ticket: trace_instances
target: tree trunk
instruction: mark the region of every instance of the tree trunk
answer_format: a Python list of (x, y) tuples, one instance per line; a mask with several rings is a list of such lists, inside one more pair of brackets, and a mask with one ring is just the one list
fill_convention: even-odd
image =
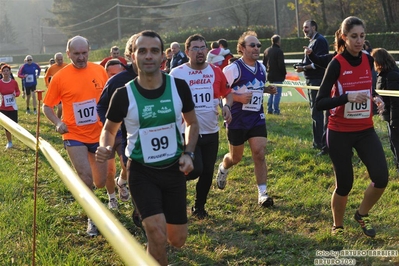
[(321, 13), (322, 17), (322, 21), (323, 25), (322, 24), (324, 31), (329, 33), (329, 29), (326, 15), (325, 8), (325, 2), (324, 0), (320, 0), (321, 9), (322, 15)]
[(388, 10), (387, 9), (387, 5), (385, 1), (386, 0), (380, 0), (381, 4), (382, 4), (384, 19), (386, 27), (386, 31), (391, 31), (391, 22), (389, 16)]
[(339, 0), (340, 10), (340, 15), (341, 21), (345, 18), (344, 15), (345, 17), (344, 5), (342, 0)]

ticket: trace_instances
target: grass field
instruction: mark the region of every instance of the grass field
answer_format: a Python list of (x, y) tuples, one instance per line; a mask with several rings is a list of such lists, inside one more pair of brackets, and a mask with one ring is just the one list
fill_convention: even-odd
[[(312, 149), (311, 120), (307, 103), (281, 103), (281, 116), (267, 115), (267, 124), (269, 140), (266, 157), (269, 169), (268, 193), (275, 198), (275, 206), (269, 209), (263, 209), (257, 206), (257, 191), (250, 152), (247, 146), (242, 162), (230, 171), (226, 188), (219, 191), (213, 182), (206, 207), (211, 217), (204, 220), (191, 219), (189, 210), (194, 203), (195, 181), (188, 182), (187, 208), (189, 215), (189, 236), (185, 245), (180, 251), (169, 247), (169, 263), (176, 265), (315, 265), (315, 259), (332, 258), (331, 253), (347, 250), (371, 251), (339, 258), (356, 259), (356, 265), (399, 265), (399, 256), (384, 256), (371, 252), (375, 250), (394, 250), (397, 255), (399, 244), (399, 225), (398, 221), (399, 205), (399, 192), (398, 174), (394, 168), (393, 157), (389, 147), (385, 125), (375, 116), (376, 129), (383, 143), (390, 171), (390, 182), (383, 196), (370, 213), (377, 235), (374, 239), (364, 236), (358, 224), (353, 220), (353, 216), (362, 198), (364, 190), (370, 182), (365, 168), (356, 155), (353, 159), (355, 182), (350, 195), (345, 216), (345, 238), (335, 238), (330, 235), (332, 221), (330, 207), (330, 199), (334, 186), (332, 166), (328, 156), (316, 157), (317, 151)], [(36, 264), (44, 265), (125, 265), (102, 235), (91, 239), (85, 235), (87, 216), (52, 169), (44, 157), (40, 156), (39, 164), (37, 245)], [(3, 129), (0, 139), (0, 265), (31, 265), (32, 252), (33, 188), (35, 153), (14, 137), (14, 149), (3, 151), (6, 141)], [(135, 238), (144, 245), (145, 240), (131, 220), (132, 204), (120, 202), (119, 212), (113, 213)], [(60, 137), (46, 118), (42, 115), (40, 135), (54, 146), (69, 163)], [(35, 135), (36, 127), (36, 117), (25, 114), (25, 105), (19, 97), (19, 124)], [(228, 150), (224, 129), (222, 129), (218, 157), (215, 170), (222, 157)], [(99, 189), (94, 192), (103, 203), (107, 203), (106, 189)]]

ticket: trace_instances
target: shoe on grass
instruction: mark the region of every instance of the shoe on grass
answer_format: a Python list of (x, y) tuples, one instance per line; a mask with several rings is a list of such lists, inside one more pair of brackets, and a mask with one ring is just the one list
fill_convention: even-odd
[(88, 224), (87, 231), (86, 231), (89, 236), (93, 237), (98, 235), (99, 233), (97, 226), (95, 225), (93, 221), (89, 218), (88, 219)]
[(266, 192), (262, 192), (264, 193), (259, 193), (258, 198), (258, 204), (263, 207), (270, 207), (274, 205), (274, 203), (273, 199), (269, 196), (268, 195)]
[(9, 149), (13, 147), (13, 145), (11, 141), (10, 140), (6, 145), (6, 147), (4, 148)]
[(111, 198), (108, 203), (108, 208), (111, 210), (118, 210), (118, 202), (116, 198)]
[(197, 208), (193, 206), (191, 210), (192, 210), (192, 216), (197, 218), (197, 219), (201, 220), (208, 217), (209, 216), (207, 212), (203, 207), (201, 208)]
[(224, 173), (221, 169), (222, 165), (222, 163), (220, 163), (218, 168), (217, 179), (217, 185), (219, 189), (224, 189), (226, 185), (228, 172), (229, 172), (228, 169), (225, 169)]
[(371, 224), (371, 221), (368, 215), (369, 214), (364, 215), (360, 215), (358, 211), (355, 212), (354, 218), (360, 225), (365, 235), (369, 236), (370, 237), (375, 237), (376, 233), (374, 229)]
[(343, 235), (344, 233), (344, 227), (342, 226), (333, 226), (331, 230), (331, 235), (334, 236), (338, 236), (338, 237)]
[(126, 183), (120, 186), (118, 183), (120, 176), (118, 176), (115, 180), (115, 184), (118, 189), (119, 195), (120, 200), (124, 202), (128, 201), (130, 199), (130, 195), (129, 190)]

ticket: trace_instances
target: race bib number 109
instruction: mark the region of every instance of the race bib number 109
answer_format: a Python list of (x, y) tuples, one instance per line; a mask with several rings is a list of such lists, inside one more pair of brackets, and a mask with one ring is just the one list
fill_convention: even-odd
[[(363, 103), (359, 103), (349, 102), (345, 104), (344, 117), (347, 119), (360, 119), (369, 118), (371, 113), (370, 111), (371, 109), (371, 101), (368, 99), (367, 101)], [(368, 90), (363, 90), (361, 91), (350, 91), (347, 93), (353, 93), (366, 92), (369, 97), (370, 97), (370, 91)]]

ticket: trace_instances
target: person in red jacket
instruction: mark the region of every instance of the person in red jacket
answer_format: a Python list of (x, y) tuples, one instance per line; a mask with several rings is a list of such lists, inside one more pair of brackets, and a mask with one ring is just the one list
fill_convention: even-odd
[[(18, 123), (18, 114), (17, 109), (18, 109), (15, 98), (19, 96), (20, 92), (18, 84), (15, 80), (11, 78), (11, 67), (5, 63), (1, 68), (2, 77), (0, 80), (0, 112), (2, 113), (15, 122)], [(11, 133), (5, 129), (6, 133), (7, 141), (6, 150), (13, 146), (12, 142)]]
[(388, 182), (388, 169), (383, 147), (373, 125), (373, 102), (378, 106), (378, 110), (381, 114), (384, 109), (384, 103), (379, 95), (375, 92), (372, 80), (373, 58), (362, 50), (366, 35), (363, 21), (356, 17), (351, 16), (345, 19), (342, 23), (337, 41), (337, 54), (328, 65), (316, 99), (316, 107), (319, 111), (328, 109), (330, 113), (326, 135), (329, 155), (333, 164), (336, 187), (332, 195), (331, 204), (333, 220), (332, 235), (342, 235), (344, 231), (343, 223), (345, 210), (349, 194), (352, 188), (354, 179), (352, 159), (353, 155), (353, 149), (356, 150), (358, 156), (365, 165), (371, 180), (370, 184), (365, 191), (363, 199), (353, 218), (360, 224), (365, 236), (374, 237), (376, 233), (371, 223), (368, 213), (383, 194)]

